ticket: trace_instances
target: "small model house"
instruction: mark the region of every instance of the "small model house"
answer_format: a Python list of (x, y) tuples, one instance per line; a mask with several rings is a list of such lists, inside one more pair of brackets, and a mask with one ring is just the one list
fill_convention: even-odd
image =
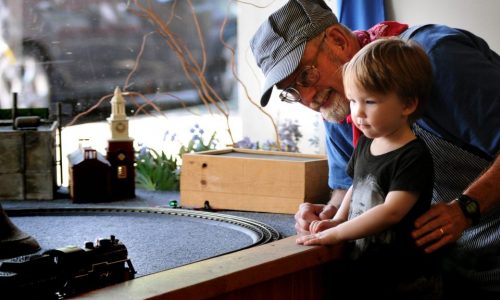
[(104, 202), (109, 201), (111, 193), (110, 176), (110, 171), (111, 165), (105, 157), (94, 149), (86, 147), (87, 148), (80, 148), (68, 155), (69, 165), (69, 187), (70, 195), (74, 202), (80, 203), (87, 202)]

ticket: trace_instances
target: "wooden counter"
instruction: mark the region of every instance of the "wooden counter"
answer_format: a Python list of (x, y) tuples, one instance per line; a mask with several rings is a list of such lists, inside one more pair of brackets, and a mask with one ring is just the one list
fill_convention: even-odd
[(236, 252), (142, 277), (81, 295), (76, 298), (89, 299), (178, 299), (186, 300), (203, 299), (321, 299), (326, 298), (327, 292), (324, 273), (331, 267), (330, 263), (335, 261), (340, 255), (342, 247), (303, 246), (295, 244), (296, 235), (260, 246)]

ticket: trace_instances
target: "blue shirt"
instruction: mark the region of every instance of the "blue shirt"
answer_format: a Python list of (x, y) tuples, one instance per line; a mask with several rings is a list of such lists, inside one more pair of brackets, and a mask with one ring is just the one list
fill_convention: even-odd
[[(467, 31), (440, 25), (424, 25), (415, 30), (409, 27), (408, 32), (412, 32), (410, 39), (420, 44), (428, 55), (433, 66), (434, 80), (430, 101), (423, 111), (422, 118), (417, 121), (420, 126), (451, 143), (490, 161), (494, 159), (500, 150), (500, 58), (488, 45), (484, 40)], [(336, 124), (325, 121), (326, 139), (326, 145), (330, 171), (329, 176), (329, 186), (333, 189), (347, 189), (351, 184), (351, 179), (347, 174), (345, 168), (353, 150), (351, 124)]]

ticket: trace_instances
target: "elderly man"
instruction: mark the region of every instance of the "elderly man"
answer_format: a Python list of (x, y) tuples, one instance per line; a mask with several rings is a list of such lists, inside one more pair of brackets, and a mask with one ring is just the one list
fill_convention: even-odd
[(434, 76), (432, 96), (413, 130), (426, 142), (432, 153), (436, 170), (436, 178), (432, 208), (416, 221), (413, 239), (427, 252), (447, 250), (443, 268), (446, 284), (446, 296), (450, 298), (456, 295), (499, 299), (500, 291), (500, 187), (500, 159), (498, 155), (500, 148), (500, 58), (484, 40), (467, 31), (440, 25), (430, 25), (411, 27), (395, 22), (383, 22), (366, 31), (351, 31), (340, 23), (323, 0), (290, 0), (267, 19), (258, 29), (251, 41), (251, 47), (258, 65), (266, 75), (261, 101), (262, 106), (267, 105), (274, 86), (280, 91), (279, 98), (284, 102), (301, 104), (322, 114), (325, 121), (327, 148), (330, 169), (329, 180), (332, 196), (327, 205), (302, 204), (296, 215), (296, 228), (299, 233), (307, 231), (312, 220), (332, 218), (351, 181), (344, 169), (353, 150), (353, 140), (357, 139), (349, 117), (349, 101), (345, 98), (342, 82), (342, 66), (354, 56), (363, 46), (380, 37), (393, 36), (414, 40), (424, 48), (432, 63)]

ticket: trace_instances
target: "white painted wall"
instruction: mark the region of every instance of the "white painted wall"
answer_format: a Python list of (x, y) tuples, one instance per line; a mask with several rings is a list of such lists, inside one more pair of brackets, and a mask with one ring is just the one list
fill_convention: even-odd
[[(390, 0), (386, 0), (387, 20), (394, 20), (411, 25), (431, 23), (439, 23), (468, 30), (482, 37), (490, 44), (491, 48), (500, 53), (500, 35), (497, 30), (500, 26), (500, 1), (496, 0)], [(287, 0), (254, 0), (247, 3), (238, 2), (238, 43), (239, 47), (238, 66), (241, 79), (245, 84), (247, 91), (240, 87), (239, 96), (239, 108), (242, 119), (242, 135), (261, 141), (274, 138), (272, 125), (268, 118), (254, 105), (248, 100), (247, 93), (252, 100), (258, 103), (263, 79), (261, 72), (255, 64), (254, 59), (249, 47), (249, 41), (260, 24), (275, 10), (284, 4)], [(300, 120), (301, 130), (304, 136), (300, 145), (301, 152), (307, 153), (324, 152), (323, 142), (320, 149), (308, 147), (308, 137), (318, 136), (322, 142), (324, 133), (320, 116), (316, 113), (299, 105), (281, 103), (274, 93), (269, 104), (265, 107), (265, 111), (272, 115), (277, 121), (288, 118)], [(336, 0), (325, 1), (336, 11)], [(319, 127), (314, 125), (320, 122)]]
[(491, 48), (500, 54), (500, 35), (498, 31), (500, 27), (500, 1), (496, 0), (422, 0), (415, 1), (410, 0), (386, 0), (386, 11), (388, 19), (412, 25), (434, 23), (447, 25), (451, 27), (455, 27), (465, 29), (484, 38), (489, 44)]

